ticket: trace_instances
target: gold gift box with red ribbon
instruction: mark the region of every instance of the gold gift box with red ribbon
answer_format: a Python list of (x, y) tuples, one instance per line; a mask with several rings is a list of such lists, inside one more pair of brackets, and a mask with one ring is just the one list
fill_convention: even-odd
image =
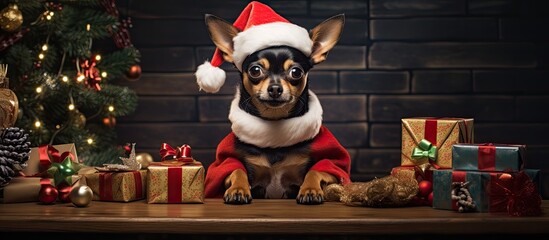
[(127, 202), (143, 199), (145, 198), (146, 176), (148, 171), (144, 170), (137, 170), (139, 171), (116, 172), (99, 172), (82, 175), (86, 178), (86, 182), (93, 192), (93, 201), (104, 201)]
[(154, 162), (149, 165), (147, 176), (147, 203), (204, 203), (204, 179), (205, 171), (203, 165), (191, 157), (191, 147), (188, 145), (183, 145), (175, 149), (169, 145), (164, 143), (159, 151), (162, 158), (162, 162)]
[(448, 169), (452, 168), (452, 145), (459, 143), (474, 143), (473, 122), (474, 120), (470, 118), (404, 118), (402, 121), (402, 138), (401, 165), (406, 166), (421, 165), (427, 163), (438, 169)]
[(27, 162), (27, 167), (22, 170), (22, 173), (26, 176), (45, 176), (52, 163), (61, 163), (67, 157), (71, 157), (72, 162), (78, 163), (78, 159), (75, 144), (71, 143), (70, 144), (52, 145), (43, 145), (38, 147), (32, 148), (29, 154), (29, 158)]

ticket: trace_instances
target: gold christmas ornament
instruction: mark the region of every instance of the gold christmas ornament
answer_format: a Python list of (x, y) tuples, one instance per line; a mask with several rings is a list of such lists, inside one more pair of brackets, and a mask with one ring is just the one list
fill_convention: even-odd
[(6, 76), (8, 67), (4, 64), (0, 64), (0, 128), (4, 128), (13, 126), (18, 118), (19, 112), (18, 99), (16, 95), (12, 90), (8, 89), (9, 84)]
[(137, 162), (141, 164), (141, 168), (144, 169), (146, 169), (149, 165), (152, 161), (153, 163), (153, 157), (148, 153), (142, 152), (144, 153), (138, 153), (136, 154), (136, 158)]
[(0, 11), (0, 27), (4, 30), (9, 32), (13, 32), (19, 28), (22, 25), (23, 21), (23, 16), (21, 12), (18, 8), (16, 4), (9, 4), (8, 6)]
[(85, 207), (89, 205), (93, 197), (93, 193), (90, 187), (83, 185), (81, 185), (73, 188), (70, 193), (70, 199), (73, 204), (77, 207)]

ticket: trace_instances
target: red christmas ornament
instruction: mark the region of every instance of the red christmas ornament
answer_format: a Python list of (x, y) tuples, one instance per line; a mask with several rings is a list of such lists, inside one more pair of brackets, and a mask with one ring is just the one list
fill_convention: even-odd
[(72, 187), (70, 186), (64, 185), (66, 184), (62, 184), (57, 187), (58, 189), (58, 197), (61, 202), (66, 203), (71, 202), (70, 197), (70, 193), (72, 189)]
[(95, 89), (95, 90), (100, 92), (101, 88), (99, 84), (101, 81), (101, 77), (99, 71), (96, 67), (96, 62), (94, 58), (91, 59), (93, 60), (86, 60), (80, 64), (80, 65), (83, 70), (83, 75), (87, 78), (86, 82), (89, 87)]
[(432, 184), (430, 181), (424, 180), (420, 182), (419, 183), (419, 190), (418, 195), (422, 197), (428, 197), (429, 194), (432, 193)]
[(142, 71), (140, 66), (136, 64), (132, 66), (131, 66), (129, 70), (126, 75), (127, 80), (132, 81), (138, 80), (140, 78)]
[(433, 206), (433, 192), (431, 192), (428, 197), (428, 201), (430, 206)]
[(116, 123), (116, 118), (112, 116), (107, 117), (103, 118), (103, 124), (106, 126), (111, 127), (115, 127)]
[(39, 201), (44, 204), (53, 204), (57, 199), (58, 195), (58, 191), (55, 187), (50, 184), (45, 184), (44, 186), (43, 184), (39, 192)]

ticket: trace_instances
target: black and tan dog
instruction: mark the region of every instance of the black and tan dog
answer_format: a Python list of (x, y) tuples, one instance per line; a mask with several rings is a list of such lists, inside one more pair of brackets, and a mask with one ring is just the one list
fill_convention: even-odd
[(252, 53), (239, 62), (235, 62), (234, 55), (233, 40), (241, 31), (222, 19), (212, 15), (206, 15), (206, 21), (212, 40), (221, 52), (225, 61), (235, 63), (241, 74), (241, 82), (231, 106), (229, 117), (233, 132), (218, 145), (216, 160), (209, 168), (206, 179), (206, 197), (222, 197), (226, 203), (237, 204), (250, 203), (253, 198), (295, 198), (300, 204), (318, 204), (323, 202), (323, 185), (340, 182), (345, 183), (349, 182), (350, 159), (348, 153), (322, 124), (322, 108), (316, 95), (309, 90), (308, 75), (313, 66), (325, 60), (328, 52), (337, 43), (344, 24), (344, 15), (338, 15), (328, 19), (310, 31), (311, 51), (307, 54), (291, 46), (282, 45), (270, 46)]

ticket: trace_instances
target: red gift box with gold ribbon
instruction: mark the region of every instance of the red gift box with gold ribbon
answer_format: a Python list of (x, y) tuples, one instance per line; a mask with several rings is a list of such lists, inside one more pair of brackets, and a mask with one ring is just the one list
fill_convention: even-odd
[(161, 148), (160, 153), (162, 158), (162, 162), (154, 162), (149, 165), (147, 177), (147, 203), (204, 203), (204, 179), (205, 171), (203, 165), (192, 158), (190, 146), (184, 145), (177, 148), (173, 148), (167, 144), (163, 144)]

